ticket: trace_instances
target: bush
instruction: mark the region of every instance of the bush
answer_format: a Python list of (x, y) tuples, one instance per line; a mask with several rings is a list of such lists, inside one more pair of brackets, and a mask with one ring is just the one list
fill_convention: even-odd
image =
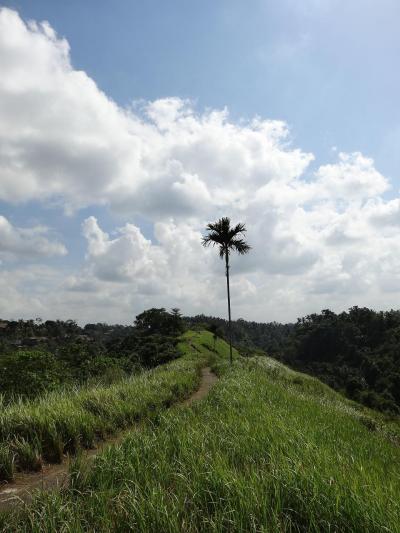
[(56, 359), (54, 355), (46, 352), (35, 350), (30, 351), (20, 351), (5, 355), (0, 358), (0, 389), (3, 395), (7, 398), (11, 398), (17, 396), (31, 398), (45, 392), (57, 388), (60, 384), (69, 380), (69, 374), (64, 364)]

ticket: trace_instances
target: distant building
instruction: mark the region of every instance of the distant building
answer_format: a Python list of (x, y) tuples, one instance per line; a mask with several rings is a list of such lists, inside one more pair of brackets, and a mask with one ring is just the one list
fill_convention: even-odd
[(47, 341), (47, 337), (27, 337), (22, 340), (21, 343), (22, 346), (30, 346), (28, 347), (35, 346), (41, 342), (45, 342)]
[(84, 334), (80, 334), (76, 336), (76, 339), (89, 342), (93, 340), (89, 335)]
[(19, 339), (15, 340), (8, 341), (11, 346), (20, 347), (22, 346), (22, 341)]

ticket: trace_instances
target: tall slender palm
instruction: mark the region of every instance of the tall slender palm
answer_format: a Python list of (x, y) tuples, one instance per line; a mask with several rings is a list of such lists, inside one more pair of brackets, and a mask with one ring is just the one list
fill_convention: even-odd
[(224, 217), (213, 223), (208, 224), (206, 228), (208, 233), (202, 239), (203, 246), (207, 247), (211, 244), (214, 246), (218, 246), (220, 258), (225, 259), (227, 286), (228, 307), (229, 327), (230, 359), (232, 365), (232, 342), (231, 319), (230, 291), (229, 272), (230, 267), (229, 262), (229, 256), (232, 251), (235, 251), (241, 255), (248, 253), (251, 248), (245, 241), (243, 237), (246, 230), (245, 224), (239, 223), (235, 226), (231, 226), (230, 218)]

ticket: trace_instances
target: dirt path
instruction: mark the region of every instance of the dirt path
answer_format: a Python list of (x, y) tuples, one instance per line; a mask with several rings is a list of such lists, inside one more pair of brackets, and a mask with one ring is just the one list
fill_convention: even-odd
[(212, 387), (218, 379), (216, 375), (212, 371), (210, 367), (206, 367), (201, 370), (202, 375), (201, 376), (201, 381), (199, 389), (195, 392), (187, 399), (183, 403), (183, 405), (190, 405), (194, 402), (200, 400), (206, 396), (209, 392)]
[[(69, 459), (67, 458), (60, 465), (50, 464), (45, 464), (40, 472), (24, 473), (16, 473), (14, 482), (4, 485), (0, 485), (0, 512), (11, 508), (19, 503), (29, 503), (35, 490), (50, 490), (54, 488), (66, 487), (68, 483)], [(206, 396), (218, 378), (208, 366), (201, 370), (201, 381), (199, 389), (183, 402), (182, 405), (190, 406), (194, 402), (200, 400)], [(121, 442), (125, 436), (136, 427), (133, 427), (128, 430), (123, 431), (106, 441), (99, 443), (96, 449), (90, 450), (83, 450), (84, 456), (90, 460), (107, 447)]]

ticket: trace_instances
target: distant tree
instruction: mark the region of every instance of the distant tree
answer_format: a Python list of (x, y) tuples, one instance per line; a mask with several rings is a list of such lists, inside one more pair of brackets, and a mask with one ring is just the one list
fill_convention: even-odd
[(134, 323), (137, 330), (141, 335), (147, 335), (147, 336), (156, 334), (167, 335), (176, 335), (183, 331), (184, 322), (178, 308), (173, 309), (171, 313), (167, 312), (164, 308), (152, 308), (147, 310), (136, 316), (135, 323)]
[(171, 313), (172, 321), (171, 319), (172, 325), (176, 333), (182, 333), (185, 329), (185, 325), (182, 314), (181, 313), (179, 308), (173, 308), (171, 309)]
[(11, 320), (8, 324), (6, 332), (10, 339), (15, 339), (17, 336), (18, 338), (19, 328), (19, 322), (15, 321), (16, 320)]
[(65, 322), (65, 325), (67, 334), (71, 336), (72, 335), (80, 333), (80, 329), (75, 320), (69, 319)]
[(299, 370), (316, 376), (332, 387), (345, 393), (351, 398), (373, 408), (396, 414), (400, 414), (400, 370), (400, 315), (398, 311), (377, 312), (371, 309), (354, 306), (347, 312), (335, 313), (327, 309), (299, 319), (287, 341), (287, 346), (283, 354), (283, 360)]
[(7, 397), (17, 396), (30, 397), (34, 397), (44, 392), (57, 388), (63, 383), (69, 381), (70, 376), (68, 370), (64, 364), (56, 358), (53, 354), (36, 350), (30, 351), (18, 351), (14, 353), (6, 355), (0, 358), (0, 391)]
[(166, 317), (167, 313), (165, 308), (152, 308), (145, 311), (136, 316), (134, 324), (137, 330), (141, 334), (146, 335), (150, 335), (164, 331), (165, 327)]
[(239, 223), (232, 228), (230, 218), (224, 217), (213, 223), (208, 224), (206, 229), (208, 233), (202, 239), (203, 246), (208, 247), (209, 245), (218, 246), (220, 258), (225, 260), (227, 287), (228, 308), (229, 328), (230, 360), (231, 365), (233, 360), (232, 351), (232, 339), (231, 316), (230, 291), (229, 268), (230, 270), (229, 260), (229, 256), (232, 251), (235, 251), (241, 255), (247, 254), (251, 248), (242, 237), (246, 231), (245, 224)]
[(126, 356), (133, 360), (137, 361), (143, 367), (150, 368), (166, 362), (179, 356), (179, 351), (177, 347), (180, 336), (184, 330), (185, 324), (179, 309), (175, 308), (169, 312), (164, 308), (151, 308), (137, 315), (134, 324), (133, 332), (124, 338), (120, 344), (118, 350)]

